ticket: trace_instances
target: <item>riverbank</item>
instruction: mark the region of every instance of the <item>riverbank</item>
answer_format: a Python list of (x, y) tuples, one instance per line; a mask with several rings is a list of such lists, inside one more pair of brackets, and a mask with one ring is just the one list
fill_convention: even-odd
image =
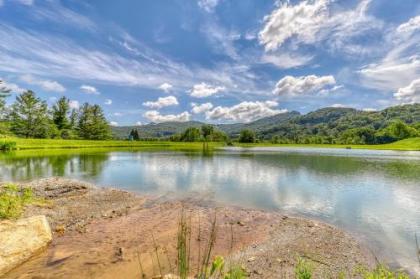
[[(8, 139), (0, 139), (0, 143), (3, 141), (12, 141), (16, 143), (16, 149), (21, 150), (70, 149), (110, 148), (124, 148), (147, 149), (187, 150), (203, 150), (203, 142), (181, 142), (159, 141), (131, 141), (115, 140), (103, 141), (81, 140), (40, 139), (6, 138)], [(265, 142), (248, 144), (242, 143), (234, 143), (235, 146), (244, 147), (297, 147), (336, 148), (368, 149), (375, 150), (390, 150), (413, 151), (420, 151), (420, 138), (411, 138), (388, 144), (372, 145), (353, 145), (331, 144), (274, 144)], [(211, 142), (206, 144), (206, 148), (210, 150), (224, 146), (225, 146), (225, 143)]]
[(249, 273), (251, 278), (278, 278), (280, 274), (286, 278), (293, 277), (294, 271), (298, 258), (304, 258), (313, 268), (314, 278), (336, 277), (342, 273), (350, 275), (360, 266), (372, 267), (376, 264), (374, 256), (347, 234), (333, 227), (317, 221), (287, 216), (280, 213), (234, 207), (222, 207), (214, 202), (210, 196), (193, 194), (180, 200), (170, 195), (158, 197), (147, 197), (124, 191), (107, 188), (99, 188), (86, 183), (57, 178), (53, 178), (30, 182), (24, 185), (33, 188), (36, 195), (50, 201), (47, 206), (29, 206), (23, 215), (28, 216), (41, 214), (46, 215), (54, 232), (53, 242), (46, 251), (10, 272), (5, 278), (31, 278), (35, 275), (39, 278), (140, 278), (141, 269), (150, 278), (161, 273), (173, 273), (175, 268), (178, 222), (182, 207), (188, 212), (191, 226), (191, 260), (194, 269), (201, 250), (202, 254), (211, 228), (212, 219), (216, 213), (217, 220), (217, 235), (213, 255), (221, 255), (244, 267)]

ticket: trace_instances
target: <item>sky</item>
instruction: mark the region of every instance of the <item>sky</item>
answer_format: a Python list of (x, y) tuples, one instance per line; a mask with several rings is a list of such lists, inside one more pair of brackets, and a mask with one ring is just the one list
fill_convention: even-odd
[[(29, 88), (51, 105), (63, 95), (70, 99), (72, 108), (76, 108), (86, 102), (102, 105), (111, 125), (138, 125), (154, 122), (198, 120), (213, 123), (249, 122), (260, 118), (290, 111), (308, 112), (324, 107), (350, 107), (371, 111), (399, 104), (420, 102), (420, 0), (309, 0), (305, 1), (255, 0), (165, 0), (148, 1), (126, 0), (113, 1), (91, 0), (0, 0), (0, 78), (16, 95)], [(16, 96), (11, 96), (7, 101), (11, 104)]]

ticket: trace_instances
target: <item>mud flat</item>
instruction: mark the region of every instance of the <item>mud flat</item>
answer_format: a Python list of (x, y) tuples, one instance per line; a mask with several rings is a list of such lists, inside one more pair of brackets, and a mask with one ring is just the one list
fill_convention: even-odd
[(345, 232), (324, 223), (312, 220), (287, 216), (277, 212), (272, 212), (228, 206), (220, 206), (209, 197), (204, 197), (194, 193), (181, 199), (169, 196), (151, 197), (111, 188), (101, 188), (87, 183), (59, 178), (50, 178), (27, 183), (23, 185), (32, 187), (37, 196), (43, 197), (50, 201), (47, 206), (28, 206), (25, 211), (24, 216), (46, 215), (53, 232), (53, 241), (46, 250), (2, 277), (3, 278), (141, 278), (142, 272), (148, 279), (163, 274), (176, 273), (177, 235), (180, 213), (183, 209), (188, 217), (191, 229), (191, 267), (193, 271), (198, 265), (198, 258), (203, 251), (210, 233), (212, 221), (216, 215), (217, 235), (213, 255), (220, 255), (231, 261), (244, 267), (252, 278), (293, 278), (295, 265), (299, 257), (307, 260), (313, 267), (314, 278), (336, 278), (339, 273), (345, 273), (350, 278), (358, 266), (372, 267), (376, 265), (375, 256)]

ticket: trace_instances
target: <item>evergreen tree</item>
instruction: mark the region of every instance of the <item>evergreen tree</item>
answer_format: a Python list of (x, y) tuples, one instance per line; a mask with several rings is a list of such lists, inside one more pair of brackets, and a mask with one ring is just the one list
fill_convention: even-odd
[(137, 129), (132, 129), (129, 136), (130, 138), (130, 139), (138, 141), (140, 139), (139, 134)]
[(108, 123), (100, 106), (96, 105), (91, 106), (86, 102), (82, 107), (80, 111), (79, 119), (78, 124), (78, 128), (79, 136), (84, 139), (99, 140), (103, 140), (111, 138), (111, 132), (110, 127)]
[(213, 134), (214, 130), (214, 126), (210, 125), (202, 125), (201, 128), (201, 132), (205, 140), (210, 140), (210, 136)]
[(0, 81), (0, 99), (2, 99), (6, 97), (10, 96), (10, 91), (12, 91), (4, 86), (2, 86), (3, 81), (1, 79)]
[(50, 129), (50, 120), (48, 117), (48, 110), (46, 102), (42, 101), (36, 97), (34, 92), (29, 90), (16, 97), (16, 102), (12, 105), (10, 117), (11, 125), (11, 131), (18, 136), (29, 138), (44, 138), (49, 137)]
[(5, 114), (6, 114), (5, 103), (5, 98), (9, 96), (10, 94), (10, 89), (5, 88), (7, 87), (2, 86), (3, 81), (1, 79), (0, 82), (0, 121), (4, 120)]
[(52, 115), (53, 121), (56, 126), (60, 131), (66, 129), (70, 129), (71, 127), (69, 118), (70, 110), (69, 100), (65, 97), (63, 95), (63, 97), (59, 99), (52, 109)]

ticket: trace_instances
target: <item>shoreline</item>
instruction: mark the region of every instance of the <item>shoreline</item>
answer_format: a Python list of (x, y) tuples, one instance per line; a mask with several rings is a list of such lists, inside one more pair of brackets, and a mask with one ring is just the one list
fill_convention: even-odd
[[(59, 178), (47, 178), (23, 184), (33, 188), (37, 196), (45, 197), (53, 202), (47, 207), (29, 206), (24, 213), (25, 217), (42, 214), (46, 215), (54, 234), (52, 243), (45, 251), (8, 273), (4, 278), (31, 278), (31, 274), (50, 276), (57, 278), (115, 278), (124, 274), (123, 278), (140, 278), (139, 264), (137, 259), (139, 254), (146, 274), (151, 277), (157, 274), (156, 262), (150, 254), (155, 250), (151, 238), (156, 238), (160, 253), (166, 263), (166, 273), (172, 273), (170, 268), (176, 258), (176, 238), (179, 215), (182, 208), (186, 208), (191, 214), (191, 225), (193, 244), (197, 246), (193, 248), (192, 257), (196, 257), (197, 248), (202, 246), (194, 232), (199, 230), (203, 236), (209, 233), (212, 216), (217, 212), (217, 224), (218, 232), (214, 254), (234, 259), (249, 270), (250, 278), (273, 278), (273, 274), (293, 274), (298, 257), (303, 257), (314, 265), (314, 278), (322, 278), (328, 275), (337, 275), (341, 272), (351, 274), (357, 266), (362, 265), (371, 268), (376, 265), (375, 257), (370, 250), (363, 246), (346, 232), (322, 222), (305, 218), (288, 216), (280, 213), (232, 206), (220, 206), (208, 197), (193, 194), (181, 199), (168, 196), (155, 197), (139, 195), (131, 192), (109, 188), (100, 188), (94, 185), (78, 181)], [(76, 268), (79, 272), (76, 277), (73, 272)]]

